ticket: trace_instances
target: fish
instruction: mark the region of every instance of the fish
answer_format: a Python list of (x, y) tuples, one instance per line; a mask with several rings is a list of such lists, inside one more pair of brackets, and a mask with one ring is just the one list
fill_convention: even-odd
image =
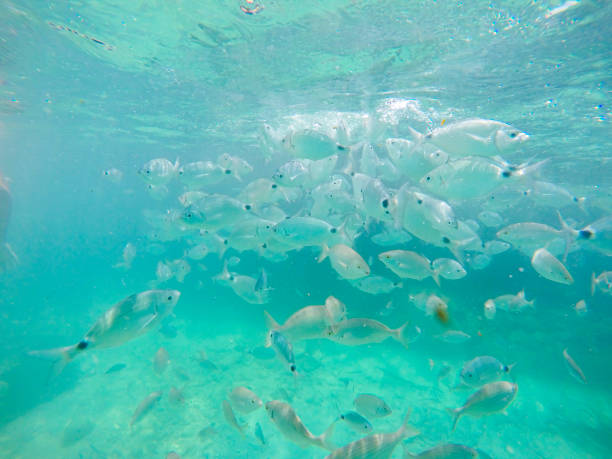
[(358, 413), (354, 411), (348, 411), (340, 414), (338, 419), (344, 421), (346, 425), (350, 427), (354, 431), (358, 433), (364, 434), (368, 434), (372, 432), (373, 428), (370, 422), (364, 417)]
[(597, 290), (603, 293), (610, 295), (612, 295), (612, 271), (605, 271), (597, 276), (592, 272), (591, 279), (591, 296), (593, 296)]
[(154, 369), (157, 374), (162, 374), (166, 369), (170, 363), (169, 355), (166, 349), (161, 346), (156, 353), (154, 357), (153, 363)]
[[(597, 220), (576, 232), (576, 240), (581, 244), (594, 250), (602, 253), (607, 256), (612, 256), (612, 216), (608, 216)], [(571, 232), (571, 228), (565, 230)]]
[(446, 279), (455, 280), (461, 279), (467, 275), (465, 269), (460, 263), (455, 260), (447, 258), (440, 258), (435, 260), (431, 263), (431, 267), (437, 274)]
[(412, 410), (409, 410), (405, 416), (403, 424), (397, 431), (390, 433), (380, 433), (370, 435), (350, 443), (332, 452), (326, 459), (369, 459), (373, 458), (380, 459), (389, 459), (400, 442), (408, 438), (418, 436), (419, 432), (408, 425), (409, 418)]
[(228, 424), (234, 428), (240, 433), (242, 437), (245, 437), (244, 426), (239, 423), (229, 402), (225, 398), (222, 402), (222, 406), (224, 417)]
[(584, 205), (586, 198), (584, 197), (578, 197), (569, 192), (568, 190), (556, 184), (538, 180), (531, 181), (528, 196), (531, 200), (535, 201), (538, 206), (551, 207), (555, 209), (570, 205), (575, 205), (585, 212)]
[(565, 360), (566, 366), (571, 376), (578, 381), (585, 384), (588, 382), (582, 370), (574, 360), (568, 353), (567, 348), (563, 350), (563, 356)]
[(243, 414), (247, 414), (258, 409), (262, 406), (262, 402), (256, 394), (249, 389), (243, 386), (238, 386), (233, 388), (228, 397), (234, 409)]
[(524, 179), (538, 172), (544, 162), (529, 165), (525, 164), (515, 167), (487, 158), (474, 156), (476, 157), (466, 157), (445, 163), (426, 173), (419, 182), (422, 187), (429, 192), (446, 199), (463, 200), (471, 199), (485, 196), (502, 185)]
[(540, 248), (534, 252), (531, 261), (532, 267), (543, 277), (554, 282), (570, 285), (574, 282), (573, 278), (564, 265), (553, 255), (546, 248)]
[(185, 252), (185, 256), (193, 260), (201, 260), (207, 256), (209, 252), (209, 249), (205, 243), (201, 243), (196, 245), (195, 245), (190, 248)]
[(313, 435), (303, 423), (292, 407), (288, 403), (277, 400), (272, 400), (265, 404), (266, 411), (270, 419), (284, 436), (292, 442), (303, 448), (307, 448), (313, 446), (331, 451), (333, 451), (334, 447), (331, 440), (335, 426), (335, 421), (331, 423), (327, 430), (322, 434), (318, 436)]
[(484, 210), (479, 213), (477, 217), (484, 225), (490, 228), (496, 228), (502, 225), (504, 221), (502, 216), (497, 213), (492, 211)]
[(391, 250), (379, 254), (378, 259), (388, 268), (401, 278), (407, 278), (417, 280), (422, 280), (431, 277), (439, 286), (439, 274), (431, 266), (430, 260), (416, 252), (404, 250)]
[(573, 308), (578, 316), (583, 316), (588, 312), (587, 305), (585, 301), (585, 300), (579, 300), (574, 306)]
[(236, 156), (232, 156), (227, 153), (223, 153), (217, 158), (217, 162), (225, 171), (229, 170), (232, 174), (227, 174), (233, 176), (241, 182), (244, 176), (249, 174), (253, 171), (253, 167), (245, 160), (241, 158)]
[(411, 340), (410, 334), (412, 330), (407, 322), (398, 329), (391, 329), (380, 322), (373, 319), (365, 318), (351, 318), (340, 322), (329, 328), (329, 332), (327, 338), (333, 341), (350, 346), (362, 345), (374, 343), (380, 343), (388, 338), (393, 338), (407, 348)]
[(102, 176), (110, 181), (114, 183), (118, 183), (122, 180), (123, 174), (121, 171), (115, 168), (111, 168), (102, 171)]
[(211, 194), (205, 198), (192, 204), (184, 209), (181, 215), (181, 223), (189, 227), (212, 231), (216, 231), (223, 227), (234, 224), (243, 219), (252, 213), (252, 205), (240, 201), (232, 197), (220, 194)]
[(490, 356), (479, 356), (465, 363), (460, 373), (461, 382), (467, 386), (474, 387), (478, 387), (491, 382), (499, 380), (505, 373), (509, 373), (514, 365), (507, 366), (503, 364), (495, 358)]
[(470, 335), (460, 330), (448, 330), (443, 333), (433, 337), (444, 342), (454, 344), (458, 344), (463, 343), (471, 339)]
[(420, 144), (430, 143), (441, 149), (450, 155), (459, 157), (468, 156), (481, 156), (490, 157), (514, 150), (521, 144), (529, 139), (529, 135), (505, 123), (493, 120), (481, 119), (470, 119), (448, 124), (435, 129), (426, 135), (421, 134), (413, 129), (409, 128), (416, 142)]
[(264, 304), (270, 301), (269, 295), (270, 289), (266, 286), (262, 286), (266, 288), (257, 289), (258, 279), (253, 277), (228, 271), (228, 264), (226, 260), (222, 272), (213, 278), (213, 280), (229, 287), (240, 297), (245, 301), (251, 304)]
[(351, 280), (360, 279), (370, 274), (370, 268), (365, 260), (352, 248), (344, 244), (335, 244), (330, 248), (323, 242), (322, 251), (318, 258), (318, 263), (320, 263), (328, 257), (334, 270), (339, 274), (341, 278)]
[(165, 158), (158, 158), (149, 161), (142, 166), (138, 171), (139, 176), (148, 183), (159, 186), (164, 185), (177, 176), (179, 169), (179, 163), (178, 159), (173, 163)]
[(482, 457), (478, 451), (465, 445), (448, 443), (444, 443), (417, 454), (412, 454), (408, 452), (405, 452), (404, 459), (409, 458), (434, 459), (476, 459)]
[(132, 263), (136, 255), (136, 247), (129, 241), (125, 246), (122, 252), (122, 261), (114, 265), (113, 268), (118, 269), (123, 269), (127, 270), (131, 269)]
[[(346, 305), (333, 296), (329, 296), (326, 300), (324, 305), (317, 305), (307, 306), (297, 311), (293, 314), (281, 325), (273, 319), (271, 315), (265, 310), (264, 314), (268, 330), (276, 330), (282, 333), (290, 342), (294, 342), (306, 339), (324, 338), (329, 333), (329, 328), (346, 318)], [(267, 347), (271, 346), (271, 337), (268, 333)]]
[(219, 165), (211, 161), (197, 161), (195, 162), (187, 163), (179, 168), (176, 173), (181, 183), (182, 183), (192, 190), (196, 190), (208, 186), (217, 184), (223, 180), (228, 174), (226, 170)]
[(87, 419), (76, 421), (72, 418), (63, 430), (61, 441), (61, 446), (65, 448), (73, 446), (91, 433), (95, 427), (94, 423)]
[(532, 222), (524, 222), (509, 225), (499, 230), (496, 234), (497, 238), (503, 241), (509, 242), (515, 248), (519, 250), (526, 255), (531, 256), (533, 252), (540, 248), (546, 248), (550, 252), (558, 255), (563, 253), (569, 249), (568, 240), (574, 238), (573, 233), (570, 233), (566, 230), (558, 230), (548, 225)]
[(130, 422), (130, 428), (137, 422), (150, 412), (153, 407), (157, 404), (163, 395), (163, 391), (156, 391), (151, 393), (142, 400), (137, 407), (132, 416)]
[(454, 416), (452, 430), (455, 430), (458, 420), (464, 415), (469, 415), (475, 417), (487, 416), (504, 410), (515, 399), (518, 389), (518, 385), (507, 381), (497, 381), (486, 384), (468, 398), (462, 407), (454, 409), (449, 409), (449, 413)]
[(172, 386), (169, 391), (168, 398), (170, 402), (176, 404), (180, 404), (185, 402), (184, 389), (184, 387), (180, 389), (176, 388), (177, 387)]
[(347, 151), (349, 147), (345, 147), (339, 144), (332, 138), (320, 132), (309, 129), (299, 129), (291, 132), (282, 139), (281, 143), (284, 149), (291, 154), (299, 158), (318, 159), (326, 158), (340, 152)]
[(395, 246), (409, 242), (412, 238), (409, 233), (402, 229), (385, 228), (382, 232), (372, 235), (370, 239), (375, 244), (382, 246)]
[(305, 246), (322, 246), (323, 242), (329, 245), (331, 240), (339, 233), (338, 229), (323, 220), (312, 217), (291, 217), (280, 222), (274, 226), (273, 231), (276, 238), (297, 248)]
[(266, 443), (262, 428), (259, 422), (257, 422), (255, 426), (254, 434), (257, 439), (260, 443), (261, 445), (265, 445)]
[(491, 320), (496, 316), (496, 306), (494, 301), (492, 300), (488, 300), (484, 303), (484, 307), (483, 312), (486, 319)]
[(448, 161), (448, 154), (437, 148), (433, 148), (429, 145), (418, 145), (411, 140), (398, 138), (389, 138), (385, 140), (386, 149), (392, 163), (406, 176), (414, 182), (417, 182), (423, 175)]
[(109, 374), (118, 372), (126, 368), (126, 364), (122, 363), (119, 363), (112, 365), (109, 369), (105, 371), (105, 374)]
[(388, 416), (393, 412), (387, 403), (379, 397), (373, 394), (366, 394), (362, 393), (357, 395), (353, 402), (354, 405), (358, 413), (368, 418), (380, 418)]
[(284, 362), (295, 377), (297, 374), (297, 368), (295, 362), (292, 343), (280, 332), (276, 330), (271, 330), (269, 333), (270, 342), (272, 347), (275, 351), (280, 360)]
[(131, 295), (118, 302), (101, 315), (79, 342), (73, 345), (54, 349), (38, 351), (30, 351), (29, 355), (57, 360), (54, 366), (54, 374), (58, 375), (69, 362), (86, 350), (108, 348), (120, 346), (158, 327), (163, 319), (171, 314), (180, 297), (181, 293), (176, 290), (149, 290)]
[(370, 275), (366, 277), (352, 281), (351, 284), (358, 289), (364, 292), (374, 295), (384, 294), (389, 293), (397, 288), (403, 288), (403, 282), (395, 282), (385, 277), (376, 275)]
[(511, 244), (503, 241), (496, 240), (493, 240), (485, 242), (484, 247), (484, 252), (488, 255), (497, 255), (506, 251), (511, 248)]
[(510, 294), (502, 295), (492, 299), (488, 299), (485, 303), (485, 309), (496, 311), (497, 309), (515, 313), (521, 312), (525, 307), (534, 308), (535, 306), (535, 301), (526, 299), (524, 288), (515, 295)]
[(178, 199), (180, 203), (183, 207), (188, 207), (193, 204), (205, 199), (209, 194), (201, 191), (186, 191), (179, 196)]

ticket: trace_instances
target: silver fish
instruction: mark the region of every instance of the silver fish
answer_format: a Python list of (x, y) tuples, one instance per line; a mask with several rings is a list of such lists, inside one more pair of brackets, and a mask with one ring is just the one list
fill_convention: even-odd
[(332, 452), (326, 459), (387, 459), (391, 457), (398, 444), (407, 438), (416, 436), (420, 433), (409, 426), (408, 423), (411, 412), (409, 410), (405, 417), (402, 425), (396, 432), (372, 434), (361, 439), (348, 444)]
[(343, 421), (354, 431), (358, 433), (367, 434), (372, 434), (373, 428), (370, 422), (364, 417), (358, 413), (354, 411), (348, 411), (339, 415), (339, 419)]
[(262, 406), (262, 402), (256, 394), (246, 387), (238, 386), (233, 388), (229, 396), (229, 400), (234, 408), (241, 413), (247, 414), (258, 409)]
[(137, 422), (151, 410), (161, 398), (163, 394), (163, 391), (157, 391), (150, 394), (141, 401), (136, 409), (133, 414), (130, 421), (130, 427)]
[(314, 446), (331, 451), (334, 449), (330, 442), (331, 437), (336, 423), (334, 421), (327, 430), (321, 436), (314, 436), (303, 423), (292, 407), (287, 403), (276, 400), (266, 402), (265, 407), (269, 417), (283, 435), (292, 442), (303, 448)]
[(39, 351), (31, 351), (30, 354), (35, 356), (58, 359), (54, 371), (58, 375), (64, 366), (84, 351), (99, 348), (108, 348), (122, 345), (129, 341), (154, 329), (160, 324), (162, 320), (170, 314), (179, 300), (181, 293), (175, 290), (151, 290), (132, 295), (117, 303), (109, 309), (99, 318), (85, 335), (77, 344), (55, 349)]
[(406, 452), (404, 458), (411, 458), (409, 457), (424, 459), (476, 459), (481, 457), (480, 453), (475, 449), (459, 444), (446, 443), (434, 447), (418, 454), (411, 454)]
[(515, 398), (519, 387), (516, 384), (505, 381), (497, 381), (485, 385), (470, 396), (462, 407), (449, 411), (454, 417), (452, 430), (455, 430), (457, 423), (461, 416), (468, 415), (475, 417), (480, 417), (496, 413), (504, 410)]
[(495, 358), (490, 356), (479, 356), (465, 363), (460, 373), (460, 377), (463, 384), (473, 387), (478, 387), (491, 382), (499, 380), (503, 375), (511, 370), (512, 366), (505, 365)]
[(281, 333), (276, 330), (271, 330), (269, 333), (271, 345), (275, 351), (277, 355), (284, 363), (288, 365), (289, 370), (295, 375), (297, 375), (297, 370), (294, 356), (293, 351), (293, 347), (290, 341)]
[(382, 323), (373, 319), (365, 318), (352, 318), (340, 322), (330, 328), (328, 335), (328, 339), (345, 345), (354, 346), (375, 343), (379, 343), (389, 338), (393, 338), (406, 347), (411, 341), (410, 334), (413, 331), (409, 327), (408, 321), (398, 329), (391, 329)]
[(224, 399), (222, 403), (222, 407), (224, 416), (229, 425), (236, 429), (244, 438), (245, 435), (244, 430), (244, 426), (240, 425), (235, 415), (231, 406), (228, 401)]
[(580, 382), (586, 384), (587, 380), (582, 370), (574, 360), (568, 353), (567, 348), (563, 350), (563, 356), (565, 360), (567, 369), (572, 376), (573, 377)]
[(388, 416), (393, 412), (384, 400), (377, 396), (372, 394), (359, 394), (354, 400), (353, 404), (359, 413), (367, 418), (379, 418)]
[(557, 258), (544, 248), (540, 248), (534, 252), (531, 261), (532, 267), (543, 277), (554, 282), (570, 285), (574, 282), (573, 278), (566, 268)]

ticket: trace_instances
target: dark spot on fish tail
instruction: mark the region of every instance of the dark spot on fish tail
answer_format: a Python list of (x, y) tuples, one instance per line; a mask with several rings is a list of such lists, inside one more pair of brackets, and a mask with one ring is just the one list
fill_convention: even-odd
[(77, 349), (82, 350), (86, 349), (87, 348), (89, 343), (85, 340), (81, 340), (77, 345)]
[(509, 372), (510, 370), (511, 369), (507, 366), (504, 366), (503, 369), (504, 372)]
[(384, 199), (382, 202), (382, 204), (383, 208), (387, 208), (389, 204), (389, 200), (388, 199)]
[(263, 243), (262, 246), (262, 248), (266, 249), (267, 248), (267, 244), (265, 243)]
[(337, 145), (337, 149), (340, 151), (342, 151), (346, 150), (346, 147), (345, 147), (341, 145)]
[(333, 228), (329, 231), (333, 234), (335, 234), (337, 231), (337, 229), (335, 228)]
[(353, 177), (355, 175), (354, 171), (353, 173), (352, 171), (350, 175)]
[(421, 199), (417, 199), (417, 204), (419, 204), (419, 205), (423, 203), (423, 200)]
[(443, 243), (448, 244), (451, 242), (449, 238), (445, 236), (442, 239)]
[(296, 367), (295, 365), (291, 365), (290, 367), (290, 371), (294, 373), (296, 371)]
[(272, 189), (276, 189), (277, 188), (277, 184), (272, 184), (271, 187)]
[(592, 238), (594, 234), (592, 231), (588, 230), (580, 230), (578, 234), (580, 239), (590, 239)]
[(229, 169), (226, 169), (225, 172), (226, 175), (228, 175), (232, 173), (233, 172)]
[(251, 210), (252, 206), (250, 204), (246, 204), (245, 207), (246, 210)]
[(172, 301), (173, 297), (172, 296), (168, 296), (167, 299), (168, 301)]
[(503, 176), (501, 177), (507, 178), (511, 176), (512, 175), (511, 171), (507, 170), (503, 171), (501, 175)]
[(342, 413), (340, 416), (340, 419), (344, 420), (345, 418), (345, 417)]
[(518, 135), (517, 134), (516, 132), (512, 132), (511, 134), (510, 132), (510, 137), (513, 138), (514, 138)]

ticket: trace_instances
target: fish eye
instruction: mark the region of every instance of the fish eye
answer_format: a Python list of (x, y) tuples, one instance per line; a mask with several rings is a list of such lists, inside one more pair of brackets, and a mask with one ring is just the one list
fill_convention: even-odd
[(337, 229), (335, 228), (333, 228), (329, 231), (333, 234), (335, 234), (337, 231)]
[(146, 173), (149, 174), (150, 174), (150, 170), (146, 170)]
[(442, 238), (443, 243), (448, 244), (450, 243), (450, 239), (449, 238), (445, 236), (444, 238), (443, 236), (443, 240)]
[(88, 344), (88, 342), (84, 340), (82, 340), (77, 344), (77, 348), (80, 350), (87, 348)]
[(251, 210), (251, 206), (252, 205), (248, 204), (246, 206), (245, 204), (245, 209), (247, 210)]
[(513, 138), (514, 138), (518, 135), (517, 134), (516, 132), (512, 132), (511, 134), (510, 132), (510, 137)]
[(105, 176), (106, 175), (109, 175), (109, 171), (104, 171)]
[(383, 208), (387, 208), (389, 204), (389, 200), (388, 199), (384, 199), (382, 202), (382, 204)]
[(290, 370), (291, 372), (295, 372), (296, 371), (296, 367), (295, 365), (291, 365)]
[(429, 177), (428, 175), (426, 178), (426, 181), (430, 181), (431, 179), (430, 175)]
[(172, 298), (172, 296), (168, 296), (167, 299), (168, 301), (172, 301), (173, 296)]
[(422, 204), (423, 200), (419, 199), (417, 199), (417, 202), (419, 205)]
[(278, 178), (283, 178), (283, 174), (278, 174)]
[(501, 177), (507, 178), (511, 176), (511, 172), (509, 171), (503, 171), (501, 175), (503, 176)]

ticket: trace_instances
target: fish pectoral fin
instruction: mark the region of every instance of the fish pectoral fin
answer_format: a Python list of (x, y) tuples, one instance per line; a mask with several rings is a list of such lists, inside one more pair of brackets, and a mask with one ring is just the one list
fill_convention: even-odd
[(474, 134), (467, 134), (468, 137), (480, 143), (486, 144), (488, 143), (492, 143), (493, 141), (492, 137), (484, 137), (478, 136)]
[(143, 317), (139, 320), (139, 329), (142, 330), (146, 329), (157, 317), (157, 313), (153, 313)]

